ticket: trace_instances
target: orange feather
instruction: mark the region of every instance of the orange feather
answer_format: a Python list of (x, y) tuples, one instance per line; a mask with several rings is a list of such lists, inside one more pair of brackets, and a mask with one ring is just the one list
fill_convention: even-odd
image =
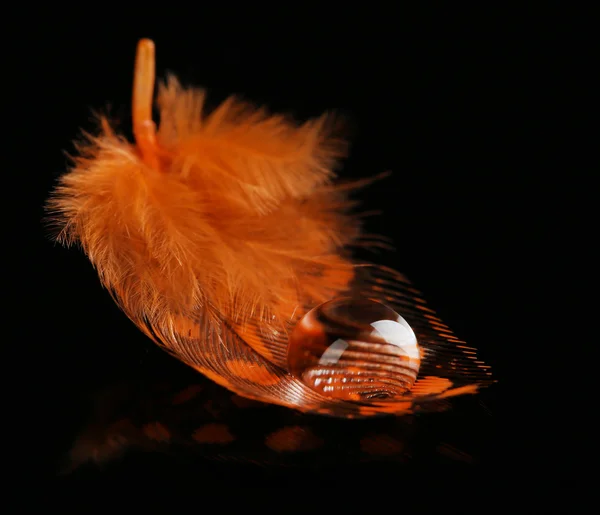
[[(348, 187), (334, 184), (336, 163), (344, 154), (345, 143), (336, 136), (336, 123), (327, 116), (301, 124), (231, 98), (209, 114), (204, 111), (204, 90), (183, 88), (173, 77), (159, 87), (157, 103), (161, 119), (157, 130), (150, 117), (154, 82), (154, 46), (144, 39), (139, 44), (134, 87), (133, 116), (135, 145), (115, 133), (106, 118), (101, 118), (101, 132), (81, 146), (73, 168), (63, 176), (47, 205), (62, 244), (79, 243), (97, 270), (102, 284), (110, 291), (126, 314), (148, 335), (172, 354), (221, 384), (243, 395), (308, 411), (368, 415), (379, 411), (321, 397), (287, 374), (284, 356), (289, 328), (308, 309), (353, 288), (361, 271), (348, 257), (348, 247), (360, 240), (359, 218), (349, 213)], [(409, 294), (400, 294), (397, 286), (406, 281), (392, 272), (379, 279), (365, 279), (360, 287), (387, 302), (392, 298), (414, 302)]]

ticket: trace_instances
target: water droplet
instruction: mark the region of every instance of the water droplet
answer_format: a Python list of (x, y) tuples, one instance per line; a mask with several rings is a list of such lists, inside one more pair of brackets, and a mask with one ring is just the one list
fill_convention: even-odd
[(288, 361), (289, 371), (313, 389), (326, 396), (342, 400), (362, 402), (392, 400), (408, 392), (416, 380), (420, 364), (420, 351), (415, 333), (405, 319), (389, 307), (379, 302), (369, 299), (341, 298), (321, 304), (306, 314), (296, 325), (290, 336), (288, 351)]

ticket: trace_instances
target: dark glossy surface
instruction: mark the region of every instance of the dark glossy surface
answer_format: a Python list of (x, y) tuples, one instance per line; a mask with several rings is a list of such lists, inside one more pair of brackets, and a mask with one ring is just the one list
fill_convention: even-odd
[[(217, 14), (205, 3), (178, 10), (147, 9), (131, 19), (112, 9), (69, 9), (69, 16), (57, 16), (57, 5), (49, 4), (32, 18), (30, 4), (15, 4), (10, 24), (30, 29), (12, 32), (5, 57), (8, 144), (5, 155), (7, 198), (18, 200), (5, 225), (9, 319), (22, 323), (7, 325), (6, 363), (20, 373), (5, 394), (19, 406), (7, 412), (7, 427), (22, 435), (18, 440), (4, 439), (26, 472), (21, 482), (9, 464), (8, 512), (21, 512), (24, 501), (41, 498), (34, 478), (44, 476), (73, 441), (90, 405), (78, 400), (82, 393), (143, 372), (158, 380), (171, 365), (170, 375), (179, 381), (185, 371), (144, 337), (99, 287), (97, 275), (81, 253), (54, 246), (41, 223), (42, 205), (58, 174), (64, 172), (80, 127), (93, 132), (89, 110), (108, 111), (128, 131), (133, 51), (139, 37), (153, 37), (158, 44), (158, 76), (175, 70), (184, 83), (207, 86), (214, 104), (235, 92), (276, 112), (288, 112), (302, 120), (332, 108), (347, 118), (352, 148), (341, 177), (351, 179), (390, 170), (393, 176), (364, 189), (359, 210), (381, 214), (365, 220), (367, 234), (386, 234), (397, 249), (374, 258), (407, 274), (458, 336), (477, 347), (494, 368), (499, 383), (481, 394), (493, 415), (487, 420), (494, 431), (476, 426), (478, 398), (456, 399), (452, 411), (420, 417), (418, 436), (426, 455), (415, 454), (410, 467), (376, 464), (373, 475), (358, 466), (340, 465), (340, 475), (327, 473), (326, 479), (339, 479), (342, 487), (334, 497), (337, 512), (343, 498), (355, 509), (361, 491), (372, 510), (375, 483), (387, 480), (395, 486), (380, 491), (389, 502), (402, 483), (400, 503), (438, 501), (441, 512), (481, 512), (525, 487), (536, 503), (520, 510), (556, 511), (558, 479), (562, 488), (573, 485), (569, 508), (576, 511), (582, 475), (563, 429), (578, 426), (567, 410), (574, 405), (548, 393), (548, 371), (564, 368), (564, 352), (548, 352), (551, 339), (539, 334), (561, 298), (553, 289), (581, 268), (556, 259), (561, 250), (577, 258), (583, 218), (574, 216), (587, 202), (571, 203), (593, 174), (578, 162), (586, 145), (575, 118), (589, 116), (590, 109), (578, 104), (593, 69), (588, 54), (595, 31), (577, 28), (584, 11), (563, 5), (461, 7), (451, 3), (421, 9), (413, 5), (334, 10), (283, 9), (271, 16), (256, 6)], [(172, 504), (183, 498), (199, 510), (211, 491), (225, 512), (236, 504), (247, 511), (251, 503), (238, 487), (291, 488), (291, 500), (306, 498), (315, 513), (315, 491), (300, 488), (311, 478), (321, 479), (317, 462), (308, 473), (229, 463), (219, 466), (153, 453), (133, 455), (127, 461), (63, 479), (60, 502), (36, 508), (86, 512), (102, 499), (121, 506), (125, 497), (139, 509), (164, 494)], [(480, 459), (470, 475), (495, 492), (481, 505), (480, 490), (464, 480), (462, 461), (445, 460), (434, 450), (441, 438)], [(283, 505), (261, 493), (257, 508), (280, 512)], [(569, 163), (557, 158), (556, 150), (569, 148)], [(10, 505), (10, 494), (19, 492), (19, 506)], [(427, 438), (435, 430), (440, 439)], [(41, 487), (55, 486), (46, 479)]]

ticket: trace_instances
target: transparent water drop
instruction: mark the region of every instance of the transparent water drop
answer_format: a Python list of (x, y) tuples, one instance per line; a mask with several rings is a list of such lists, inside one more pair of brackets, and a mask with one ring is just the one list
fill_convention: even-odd
[(288, 351), (288, 370), (308, 386), (326, 396), (342, 400), (364, 402), (395, 399), (409, 391), (416, 380), (419, 371), (421, 354), (415, 333), (403, 317), (386, 305), (370, 299), (340, 298), (321, 304), (306, 314), (296, 325), (290, 336)]

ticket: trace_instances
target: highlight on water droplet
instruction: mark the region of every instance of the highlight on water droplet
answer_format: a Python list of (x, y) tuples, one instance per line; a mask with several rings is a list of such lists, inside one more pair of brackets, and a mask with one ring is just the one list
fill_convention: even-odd
[(326, 302), (309, 311), (296, 325), (290, 335), (288, 350), (288, 365), (290, 373), (311, 388), (326, 396), (341, 400), (363, 402), (392, 401), (409, 392), (417, 378), (421, 361), (421, 352), (414, 331), (402, 316), (386, 305), (373, 300), (347, 297)]

